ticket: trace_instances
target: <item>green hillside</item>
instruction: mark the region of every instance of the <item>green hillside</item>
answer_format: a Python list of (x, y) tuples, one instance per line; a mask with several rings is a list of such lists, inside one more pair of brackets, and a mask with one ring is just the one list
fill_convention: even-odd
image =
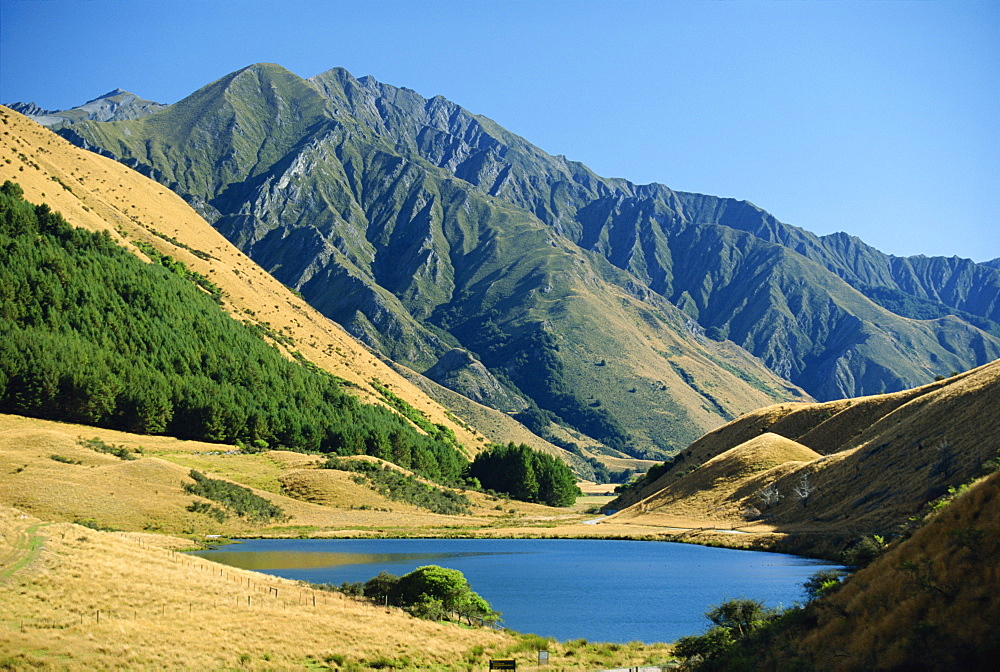
[[(669, 455), (712, 428), (760, 405), (804, 397), (788, 380), (821, 400), (904, 389), (1000, 357), (1000, 339), (941, 309), (951, 300), (986, 329), (994, 329), (988, 305), (995, 270), (977, 265), (966, 294), (938, 291), (930, 298), (883, 273), (852, 276), (834, 262), (833, 247), (747, 203), (598, 177), (580, 163), (549, 155), (493, 123), (439, 97), (431, 99), (335, 68), (307, 81), (276, 65), (261, 64), (232, 73), (155, 115), (122, 122), (81, 122), (62, 132), (75, 143), (119, 159), (175, 190), (256, 262), (366, 344), (460, 392), (491, 387), (491, 401), (507, 412), (519, 412), (545, 434), (548, 421), (567, 425), (617, 451), (644, 456)], [(935, 319), (916, 321), (892, 312), (861, 293), (871, 284), (934, 305)], [(465, 351), (466, 368), (436, 366), (453, 350)], [(908, 310), (898, 296), (879, 300), (904, 314)]]
[(263, 339), (261, 332), (232, 319), (205, 288), (213, 283), (166, 256), (153, 256), (157, 263), (145, 263), (120, 247), (109, 236), (72, 227), (44, 204), (35, 206), (21, 199), (21, 188), (8, 180), (0, 189), (0, 333), (0, 411), (147, 434), (166, 434), (187, 439), (244, 444), (250, 450), (270, 447), (344, 455), (367, 454), (386, 459), (440, 481), (457, 482), (467, 461), (448, 432), (428, 424), (429, 433), (422, 433), (397, 414), (381, 406), (364, 404), (342, 391), (340, 382), (315, 367), (287, 360)]

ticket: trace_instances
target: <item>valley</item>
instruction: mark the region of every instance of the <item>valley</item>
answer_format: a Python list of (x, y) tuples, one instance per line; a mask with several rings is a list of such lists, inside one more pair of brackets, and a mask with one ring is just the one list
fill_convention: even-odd
[[(335, 69), (307, 81), (276, 65), (258, 64), (230, 74), (169, 107), (135, 99), (140, 111), (105, 122), (43, 109), (64, 136), (0, 107), (5, 250), (31, 272), (0, 287), (3, 340), (0, 357), (0, 577), (10, 596), (0, 614), (0, 664), (8, 668), (475, 669), (500, 656), (529, 666), (542, 646), (567, 670), (669, 664), (671, 645), (594, 644), (430, 621), (287, 580), (219, 567), (177, 552), (226, 538), (538, 538), (673, 541), (820, 557), (859, 568), (843, 588), (794, 612), (808, 621), (769, 636), (784, 648), (761, 651), (825, 669), (869, 669), (873, 646), (900, 666), (927, 659), (942, 669), (996, 653), (997, 470), (1000, 466), (1000, 270), (958, 259), (890, 257), (842, 235), (820, 237), (786, 225), (749, 203), (600, 177), (452, 104)], [(480, 488), (465, 466), (497, 444), (540, 451), (572, 469), (584, 492), (610, 493), (609, 480), (629, 481), (612, 494), (581, 494), (570, 507), (543, 506)], [(148, 302), (148, 313), (108, 310), (104, 320), (76, 318), (73, 305), (108, 296), (108, 307)], [(937, 638), (930, 653), (911, 646), (918, 631)], [(882, 644), (844, 641), (868, 629), (880, 633)], [(154, 320), (176, 311), (189, 327)], [(87, 277), (89, 295), (68, 278)]]

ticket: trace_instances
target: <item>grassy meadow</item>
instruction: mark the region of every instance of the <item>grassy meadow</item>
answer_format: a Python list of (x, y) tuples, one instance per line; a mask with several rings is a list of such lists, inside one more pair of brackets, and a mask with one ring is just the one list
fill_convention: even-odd
[[(198, 546), (207, 535), (354, 536), (545, 535), (559, 522), (584, 532), (594, 527), (575, 524), (594, 515), (579, 509), (591, 498), (581, 497), (581, 506), (558, 510), (466, 491), (473, 503), (471, 515), (444, 516), (384, 497), (351, 479), (349, 472), (316, 468), (321, 456), (276, 451), (247, 455), (230, 454), (230, 446), (139, 435), (13, 416), (0, 416), (0, 577), (6, 598), (0, 611), (0, 669), (483, 669), (490, 657), (517, 658), (523, 670), (536, 661), (536, 648), (547, 648), (562, 669), (592, 669), (667, 661), (670, 647), (543, 641), (531, 636), (415, 619), (399, 610), (387, 611), (339, 594), (313, 590), (293, 582), (219, 565), (176, 552)], [(192, 467), (212, 477), (239, 482), (284, 510), (290, 519), (263, 524), (231, 516), (223, 523), (187, 508), (196, 499), (215, 504), (183, 490)], [(114, 447), (134, 460), (95, 450), (93, 445)]]

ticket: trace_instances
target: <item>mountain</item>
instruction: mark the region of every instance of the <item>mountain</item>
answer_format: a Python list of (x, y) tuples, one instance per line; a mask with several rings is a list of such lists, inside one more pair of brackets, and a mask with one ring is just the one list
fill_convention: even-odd
[[(579, 163), (546, 153), (488, 120), (451, 103), (334, 69), (306, 81), (277, 65), (257, 64), (225, 76), (155, 115), (129, 121), (77, 123), (61, 131), (70, 141), (133, 166), (181, 195), (233, 243), (326, 315), (386, 356), (474, 395), (504, 387), (494, 402), (508, 411), (524, 400), (519, 416), (540, 432), (554, 419), (614, 449), (650, 456), (669, 454), (716, 426), (760, 405), (810, 396), (825, 400), (899, 390), (1000, 358), (995, 322), (1000, 272), (971, 262), (890, 258), (844, 235), (821, 238), (784, 224), (750, 203), (603, 178)], [(451, 365), (467, 361), (465, 372)]]
[(777, 534), (778, 546), (797, 552), (835, 556), (851, 544), (875, 534), (890, 540), (927, 511), (934, 501), (960, 490), (966, 483), (1000, 467), (1000, 438), (996, 431), (1000, 401), (1000, 360), (968, 372), (902, 392), (812, 404), (782, 404), (757, 410), (704, 436), (664, 466), (650, 472), (646, 480), (628, 489), (607, 507), (620, 512), (606, 520), (611, 524), (669, 525), (671, 519), (694, 511), (709, 512), (719, 528), (738, 527)]
[(117, 88), (79, 106), (66, 110), (45, 110), (33, 103), (24, 103), (20, 102), (9, 104), (9, 108), (26, 116), (41, 125), (56, 128), (63, 125), (85, 120), (110, 121), (133, 119), (150, 115), (169, 106), (143, 99), (129, 92)]
[[(116, 241), (146, 260), (149, 248), (183, 263), (189, 270), (209, 279), (221, 291), (222, 307), (239, 320), (255, 327), (289, 358), (302, 358), (346, 381), (345, 389), (368, 402), (386, 401), (381, 389), (388, 390), (433, 423), (449, 427), (469, 453), (476, 453), (488, 440), (465, 422), (458, 420), (416, 386), (240, 253), (175, 194), (124, 166), (76, 147), (20, 115), (0, 107), (0, 117), (5, 133), (0, 136), (0, 155), (12, 159), (0, 163), (0, 181), (14, 180), (23, 190), (26, 200), (46, 204), (79, 228), (106, 232)], [(557, 454), (567, 453), (532, 436), (522, 427), (516, 439)], [(514, 436), (500, 433), (495, 440), (513, 440)]]

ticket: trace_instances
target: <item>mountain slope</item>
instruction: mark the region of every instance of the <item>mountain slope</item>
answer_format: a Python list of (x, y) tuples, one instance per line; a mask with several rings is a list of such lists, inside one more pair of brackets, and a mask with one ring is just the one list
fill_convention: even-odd
[(783, 651), (773, 651), (771, 660), (787, 663), (791, 654), (805, 666), (833, 670), (914, 669), (938, 670), (989, 669), (1000, 652), (1000, 601), (995, 596), (1000, 587), (1000, 574), (996, 560), (1000, 553), (1000, 475), (996, 474), (976, 485), (935, 514), (922, 529), (851, 578), (841, 589), (818, 605), (816, 624), (793, 639)]
[(351, 384), (350, 389), (364, 400), (377, 403), (385, 399), (372, 382), (377, 381), (433, 422), (451, 428), (471, 455), (486, 443), (484, 437), (456, 419), (407, 380), (241, 254), (169, 190), (116, 163), (77, 148), (20, 115), (0, 108), (5, 135), (0, 136), (0, 152), (11, 161), (0, 163), (0, 181), (11, 179), (23, 188), (26, 199), (48, 203), (74, 225), (96, 231), (107, 231), (115, 240), (145, 259), (137, 244), (147, 245), (184, 263), (190, 269), (205, 276), (221, 289), (224, 307), (238, 319), (257, 325), (290, 358), (292, 351)]
[[(62, 132), (79, 145), (108, 154), (168, 185), (207, 217), (218, 230), (278, 278), (368, 344), (397, 361), (436, 375), (438, 360), (457, 347), (468, 352), (515, 396), (531, 400), (525, 412), (538, 419), (537, 407), (614, 448), (669, 453), (714, 426), (765, 402), (793, 398), (794, 390), (731, 345), (714, 343), (727, 338), (759, 358), (772, 371), (822, 400), (903, 389), (1000, 357), (1000, 339), (947, 313), (942, 301), (960, 298), (936, 291), (933, 320), (910, 320), (879, 306), (834, 272), (831, 253), (794, 229), (747, 203), (601, 178), (581, 164), (550, 156), (495, 124), (439, 97), (433, 99), (335, 69), (305, 81), (277, 65), (260, 64), (230, 74), (156, 115), (128, 122), (80, 123)], [(989, 314), (992, 270), (977, 265), (983, 297), (962, 304)], [(446, 375), (438, 381), (449, 385), (467, 377)], [(989, 318), (976, 316), (982, 327), (993, 329)]]
[(876, 534), (891, 538), (930, 502), (976, 477), (1000, 455), (1000, 439), (995, 430), (1000, 417), (1000, 360), (963, 374), (907, 391), (817, 404), (786, 404), (760, 409), (702, 437), (676, 458), (656, 480), (628, 491), (607, 507), (624, 510), (607, 520), (645, 525), (668, 524), (669, 517), (692, 511), (712, 511), (720, 526), (745, 525), (758, 531), (769, 530), (790, 535), (790, 544), (802, 552), (835, 554), (860, 537)]
[[(672, 191), (661, 185), (636, 186), (626, 181), (599, 178), (581, 164), (549, 156), (485, 118), (474, 116), (442, 98), (426, 101), (413, 92), (381, 84), (370, 78), (355, 80), (340, 68), (311, 79), (331, 98), (340, 90), (348, 91), (355, 115), (373, 130), (389, 133), (397, 143), (408, 143), (426, 159), (495, 196), (526, 209), (585, 248), (598, 251), (612, 263), (633, 273), (652, 289), (694, 314), (703, 327), (719, 329), (766, 361), (772, 368), (824, 399), (907, 387), (896, 381), (849, 382), (833, 380), (830, 371), (817, 373), (809, 362), (773, 356), (772, 350), (794, 351), (798, 340), (828, 346), (826, 335), (805, 323), (790, 333), (794, 338), (778, 333), (761, 340), (737, 326), (741, 318), (720, 302), (732, 304), (744, 285), (730, 280), (730, 264), (741, 257), (740, 247), (768, 242), (790, 249), (838, 275), (869, 298), (905, 317), (925, 319), (955, 314), (1000, 336), (995, 318), (1000, 307), (1000, 275), (968, 260), (918, 257), (892, 258), (843, 233), (822, 237), (785, 224), (748, 202)], [(751, 234), (752, 242), (738, 236), (722, 241), (692, 241), (690, 236), (676, 235), (690, 225), (717, 225)], [(708, 250), (712, 258), (686, 264), (691, 250)], [(960, 359), (981, 364), (974, 347), (961, 350)], [(850, 357), (834, 341), (831, 356), (842, 361)], [(802, 300), (783, 286), (780, 293), (792, 303)], [(705, 300), (706, 286), (726, 299)], [(883, 315), (869, 320), (882, 327), (888, 319)], [(908, 375), (905, 379), (917, 384), (921, 378)], [(846, 287), (838, 286), (839, 294), (849, 294)], [(375, 108), (380, 115), (363, 114)]]
[(47, 127), (57, 127), (85, 120), (108, 121), (131, 119), (147, 116), (167, 107), (167, 105), (143, 99), (119, 88), (107, 93), (79, 106), (66, 110), (45, 110), (32, 103), (11, 103), (9, 108), (26, 116), (33, 121)]
[[(416, 155), (397, 155), (398, 145), (375, 135), (367, 120), (341, 116), (323, 106), (321, 91), (277, 66), (254, 66), (217, 81), (162, 113), (136, 121), (73, 126), (73, 133), (105, 146), (104, 151), (116, 156), (135, 155), (130, 162), (184, 195), (214, 222), (215, 226), (284, 283), (301, 291), (312, 305), (391, 358), (426, 371), (457, 346), (474, 354), (514, 396), (521, 396), (609, 446), (634, 452), (667, 453), (724, 420), (771, 400), (801, 395), (732, 344), (717, 344), (692, 331), (687, 316), (600, 257), (559, 236), (531, 214), (485, 195)], [(343, 90), (348, 98), (358, 93), (352, 85)]]

